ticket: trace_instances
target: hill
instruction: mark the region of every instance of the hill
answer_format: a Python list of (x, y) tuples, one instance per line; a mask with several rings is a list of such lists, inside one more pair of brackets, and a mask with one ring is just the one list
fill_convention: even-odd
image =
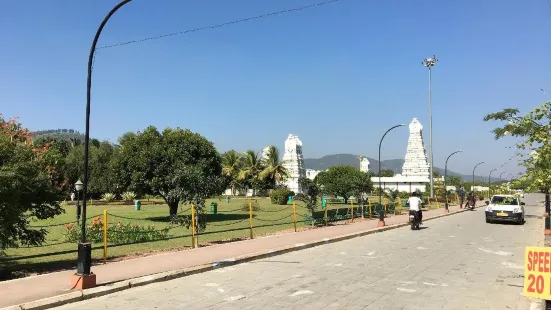
[[(325, 170), (332, 166), (341, 165), (347, 165), (359, 167), (358, 155), (346, 154), (336, 154), (332, 155), (328, 155), (318, 159), (310, 158), (304, 158), (304, 164), (306, 169)], [(404, 159), (393, 159), (389, 160), (383, 160), (381, 163), (381, 169), (389, 169), (398, 174), (402, 172), (402, 167), (404, 163)], [(362, 157), (367, 157), (370, 162), (370, 171), (378, 174), (378, 160), (365, 156)], [(472, 175), (465, 175), (448, 170), (448, 175), (457, 175), (468, 181), (472, 179)], [(487, 182), (487, 176), (475, 176), (475, 181), (483, 181)], [(442, 176), (444, 173), (444, 168), (433, 167), (434, 171), (438, 171)], [(500, 178), (492, 178), (492, 181), (500, 181)]]
[(41, 136), (53, 137), (58, 138), (65, 140), (71, 141), (72, 140), (79, 140), (84, 143), (84, 134), (83, 134), (78, 131), (71, 129), (56, 129), (54, 130), (40, 130), (32, 133), (33, 138)]

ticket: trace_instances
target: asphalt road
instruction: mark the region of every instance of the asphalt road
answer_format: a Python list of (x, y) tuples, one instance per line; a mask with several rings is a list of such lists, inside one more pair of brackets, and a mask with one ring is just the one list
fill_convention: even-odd
[(536, 301), (522, 297), (523, 275), (523, 256), (525, 246), (542, 244), (543, 236), (542, 201), (544, 195), (532, 194), (525, 197), (526, 221), (525, 225), (503, 224), (485, 224), (483, 208), (426, 222), (422, 230), (413, 232), (407, 227), (265, 259), (174, 280), (131, 289), (110, 295), (67, 305), (57, 309), (103, 309), (107, 308), (134, 309), (358, 309), (535, 309)]

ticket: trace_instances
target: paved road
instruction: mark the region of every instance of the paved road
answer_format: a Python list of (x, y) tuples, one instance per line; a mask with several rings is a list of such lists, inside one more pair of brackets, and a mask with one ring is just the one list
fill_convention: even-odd
[(57, 309), (103, 309), (107, 308), (138, 309), (332, 309), (529, 309), (532, 301), (522, 296), (524, 246), (541, 244), (543, 239), (543, 220), (539, 217), (543, 212), (542, 195), (531, 194), (526, 197), (526, 224), (522, 226), (509, 224), (485, 224), (483, 209), (425, 222), (425, 228), (417, 232), (402, 228), (239, 265), (218, 269), (214, 271), (161, 283), (135, 288), (114, 294), (64, 306)]

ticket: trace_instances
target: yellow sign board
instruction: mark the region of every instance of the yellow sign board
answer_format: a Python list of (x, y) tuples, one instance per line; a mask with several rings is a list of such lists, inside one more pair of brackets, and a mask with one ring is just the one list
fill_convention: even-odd
[(551, 300), (551, 247), (526, 247), (524, 263), (524, 287), (523, 292), (524, 296), (547, 300)]

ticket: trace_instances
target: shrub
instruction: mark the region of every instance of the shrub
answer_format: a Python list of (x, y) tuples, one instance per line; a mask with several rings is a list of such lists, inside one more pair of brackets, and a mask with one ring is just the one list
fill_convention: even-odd
[[(124, 224), (119, 221), (116, 225), (112, 225), (107, 228), (108, 243), (117, 244), (144, 242), (163, 239), (167, 237), (170, 228), (166, 227), (162, 229), (156, 229), (154, 225), (143, 225), (128, 223)], [(94, 243), (103, 243), (103, 224), (99, 216), (92, 220), (92, 225), (87, 226), (86, 235), (87, 240)], [(64, 235), (66, 242), (75, 242), (79, 241), (80, 231), (74, 224), (68, 224), (65, 228)]]
[(286, 205), (288, 200), (288, 197), (293, 193), (287, 188), (279, 188), (281, 189), (276, 189), (271, 192), (270, 195), (271, 203), (273, 204), (282, 205)]
[[(258, 211), (260, 210), (260, 206), (257, 200), (255, 199), (250, 202), (252, 202), (252, 206), (251, 206), (253, 211)], [(249, 201), (245, 201), (241, 206), (241, 211), (244, 211), (249, 212)]]
[(134, 199), (136, 196), (137, 195), (133, 192), (128, 191), (121, 194), (123, 200), (126, 201), (130, 201), (134, 200)]
[(102, 199), (106, 202), (110, 202), (114, 200), (115, 196), (113, 193), (105, 193), (102, 197)]

